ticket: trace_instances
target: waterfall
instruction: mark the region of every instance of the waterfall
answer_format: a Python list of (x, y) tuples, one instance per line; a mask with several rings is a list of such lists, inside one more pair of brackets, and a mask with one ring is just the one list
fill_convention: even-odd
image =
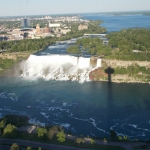
[(89, 73), (94, 69), (98, 67), (101, 67), (101, 59), (97, 58), (90, 58), (78, 57), (66, 55), (52, 55), (42, 56), (30, 55), (30, 56), (27, 60), (20, 63), (19, 66), (19, 71), (22, 77), (39, 77), (51, 80), (63, 80), (82, 81), (89, 81)]
[(97, 59), (97, 63), (96, 67), (99, 68), (97, 67), (101, 67), (101, 59)]

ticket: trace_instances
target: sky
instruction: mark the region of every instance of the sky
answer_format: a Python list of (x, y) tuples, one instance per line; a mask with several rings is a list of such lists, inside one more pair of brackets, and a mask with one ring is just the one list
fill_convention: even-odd
[(61, 14), (76, 13), (80, 13), (99, 12), (109, 12), (128, 11), (148, 10), (150, 10), (150, 0), (0, 0), (0, 16), (13, 16), (32, 15), (38, 15), (57, 14)]

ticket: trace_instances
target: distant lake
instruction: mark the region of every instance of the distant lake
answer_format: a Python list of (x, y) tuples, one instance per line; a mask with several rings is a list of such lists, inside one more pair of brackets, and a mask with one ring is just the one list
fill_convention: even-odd
[(84, 18), (82, 19), (95, 20), (101, 20), (104, 22), (100, 25), (103, 27), (107, 28), (107, 31), (110, 32), (120, 31), (121, 29), (134, 28), (138, 27), (139, 28), (150, 28), (150, 16), (146, 16), (141, 14), (133, 15), (123, 15), (119, 16), (111, 15), (92, 14), (85, 14), (81, 16)]

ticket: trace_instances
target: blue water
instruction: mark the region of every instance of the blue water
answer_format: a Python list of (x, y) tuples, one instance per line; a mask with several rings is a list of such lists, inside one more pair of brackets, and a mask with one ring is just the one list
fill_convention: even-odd
[(57, 54), (64, 55), (68, 55), (70, 54), (66, 52), (68, 51), (66, 51), (68, 47), (74, 45), (76, 41), (76, 39), (72, 39), (72, 40), (63, 41), (57, 42), (57, 43), (47, 47), (47, 48), (43, 50), (36, 53), (34, 54), (39, 56), (44, 55)]
[[(146, 139), (150, 138), (150, 84), (129, 84), (121, 83), (93, 82), (88, 82), (82, 83), (67, 81), (46, 81), (42, 79), (35, 79), (37, 80), (15, 77), (0, 77), (0, 115), (1, 117), (7, 114), (14, 114), (29, 115), (31, 123), (42, 125), (60, 125), (71, 132), (76, 135), (103, 137), (109, 137), (109, 130), (112, 129), (116, 131), (118, 135), (126, 135), (133, 139)], [(123, 28), (134, 27), (149, 27), (150, 21), (150, 17), (137, 15), (138, 16), (93, 16), (87, 15), (83, 18), (92, 19), (97, 19), (104, 20), (103, 26), (108, 27), (108, 31), (117, 31)], [(59, 43), (40, 52), (36, 55), (61, 54), (67, 54), (65, 51), (68, 44), (64, 45)]]
[(109, 130), (111, 129), (115, 130), (118, 134), (123, 135), (128, 135), (132, 139), (148, 139), (150, 136), (150, 108), (150, 84), (127, 84), (123, 83), (119, 84), (114, 83), (110, 84), (106, 82), (88, 82), (81, 84), (77, 82), (65, 81), (45, 81), (41, 79), (35, 80), (26, 80), (22, 78), (16, 78), (0, 77), (0, 115), (3, 116), (10, 113), (15, 114), (28, 115), (31, 119), (30, 121), (37, 124), (50, 125), (61, 125), (72, 133), (76, 135), (92, 136), (101, 137), (109, 137)]
[(75, 57), (81, 56), (88, 57), (88, 58), (92, 56), (93, 55), (90, 55), (87, 51), (83, 51), (81, 50), (80, 54), (70, 54), (67, 52), (67, 48), (70, 46), (74, 45), (77, 39), (72, 39), (70, 40), (57, 42), (57, 43), (47, 47), (47, 48), (41, 51), (35, 53), (35, 55), (40, 56), (47, 55), (51, 55), (51, 54), (53, 55), (58, 54), (62, 55), (66, 55), (77, 56)]
[(84, 19), (93, 20), (101, 20), (104, 22), (100, 25), (105, 28), (106, 28), (108, 32), (114, 32), (119, 31), (123, 29), (134, 28), (138, 27), (139, 28), (150, 28), (150, 16), (138, 15), (124, 15), (120, 16), (110, 15), (94, 14), (86, 14), (88, 15), (84, 14), (86, 15), (82, 15)]

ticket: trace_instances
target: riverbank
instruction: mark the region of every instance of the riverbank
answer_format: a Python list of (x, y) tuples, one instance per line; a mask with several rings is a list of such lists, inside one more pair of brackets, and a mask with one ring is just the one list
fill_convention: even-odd
[(13, 143), (17, 143), (19, 146), (19, 147), (23, 148), (23, 150), (25, 150), (25, 148), (29, 146), (33, 148), (37, 148), (36, 149), (40, 147), (43, 149), (48, 150), (86, 150), (95, 149), (112, 150), (124, 150), (126, 149), (120, 146), (114, 146), (112, 143), (112, 145), (102, 142), (102, 145), (100, 142), (96, 144), (84, 144), (86, 143), (82, 144), (84, 143), (79, 144), (75, 144), (73, 139), (69, 140), (70, 139), (65, 140), (67, 141), (63, 143), (56, 143), (36, 141), (25, 140), (17, 139), (9, 139), (1, 138), (0, 141), (1, 141), (0, 144), (1, 146), (1, 142), (2, 143), (4, 147), (3, 148), (6, 146), (9, 146), (9, 149)]
[[(110, 132), (110, 138), (98, 138), (94, 137), (92, 138), (88, 136), (78, 136), (70, 134), (67, 130), (64, 133), (64, 129), (60, 126), (41, 127), (33, 125), (28, 123), (29, 118), (27, 116), (13, 115), (7, 115), (3, 118), (0, 118), (0, 123), (2, 127), (1, 130), (0, 141), (0, 145), (8, 146), (12, 147), (10, 146), (14, 143), (18, 143), (19, 147), (24, 148), (30, 146), (33, 148), (37, 148), (40, 147), (47, 150), (50, 148), (55, 148), (59, 150), (59, 148), (71, 150), (76, 149), (76, 150), (81, 149), (93, 149), (114, 150), (132, 150), (133, 147), (149, 147), (150, 145), (149, 140), (144, 141), (138, 140), (137, 139), (131, 140), (125, 136), (123, 137), (112, 134), (116, 132)], [(66, 136), (63, 137), (65, 141), (60, 141), (58, 137), (58, 133), (62, 133)], [(10, 129), (8, 132), (8, 125)], [(5, 119), (6, 123), (5, 125), (4, 121)], [(10, 124), (14, 122), (14, 125)]]
[(0, 54), (0, 58), (5, 59), (11, 59), (16, 60), (20, 58), (28, 58), (29, 57), (31, 53), (29, 52), (14, 52), (10, 53), (8, 52), (4, 52), (6, 53), (2, 53)]
[(5, 145), (12, 147), (10, 146), (14, 143), (17, 143), (20, 147), (24, 148), (30, 146), (36, 148), (41, 147), (43, 149), (47, 149), (45, 150), (51, 149), (60, 150), (64, 149), (65, 150), (81, 150), (96, 149), (100, 149), (98, 148), (105, 150), (132, 150), (133, 148), (136, 149), (144, 150), (145, 149), (140, 149), (140, 147), (149, 147), (150, 145), (148, 143), (144, 142), (115, 142), (111, 141), (95, 140), (95, 144), (91, 145), (88, 140), (88, 138), (84, 138), (86, 139), (86, 141), (83, 145), (83, 143), (79, 144), (81, 145), (75, 144), (72, 143), (78, 138), (74, 136), (66, 136), (66, 142), (62, 143), (55, 143), (57, 142), (53, 140), (53, 142), (46, 142), (30, 140), (12, 139), (1, 138), (0, 141), (0, 145), (7, 146)]
[(0, 53), (0, 76), (4, 75), (4, 76), (6, 75), (8, 70), (15, 65), (23, 60), (29, 59), (28, 58), (29, 56), (34, 53), (38, 51), (28, 52), (30, 51), (25, 51), (23, 52), (10, 52), (12, 53), (8, 52)]
[(106, 59), (102, 59), (102, 68), (99, 68), (92, 71), (89, 76), (91, 81), (107, 81), (118, 83), (123, 83), (121, 82), (128, 83), (150, 83), (150, 73), (149, 75), (150, 69), (150, 62), (148, 61), (129, 61)]

